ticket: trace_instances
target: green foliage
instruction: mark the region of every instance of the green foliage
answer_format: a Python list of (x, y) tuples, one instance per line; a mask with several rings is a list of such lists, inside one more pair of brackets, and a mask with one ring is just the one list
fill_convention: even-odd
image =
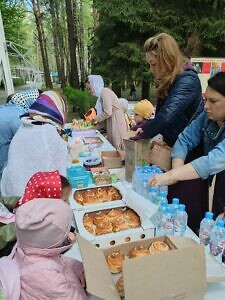
[(22, 78), (18, 77), (19, 78), (13, 78), (13, 84), (16, 88), (16, 86), (21, 86), (25, 84), (24, 80)]
[(94, 107), (96, 102), (96, 97), (91, 96), (87, 91), (83, 91), (79, 89), (75, 89), (71, 87), (66, 87), (64, 90), (64, 94), (66, 95), (67, 99), (67, 101), (71, 103), (75, 106), (80, 107), (83, 112), (87, 112), (89, 108)]

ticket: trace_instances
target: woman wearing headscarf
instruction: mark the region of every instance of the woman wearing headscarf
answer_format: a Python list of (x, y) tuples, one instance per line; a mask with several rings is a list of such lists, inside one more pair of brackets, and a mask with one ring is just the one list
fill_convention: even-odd
[(6, 167), (3, 171), (1, 185), (1, 192), (3, 196), (20, 196), (23, 194), (26, 183), (33, 174), (37, 172), (41, 172), (58, 170), (64, 177), (66, 174), (67, 152), (67, 144), (61, 137), (57, 131), (64, 125), (67, 108), (63, 98), (53, 91), (48, 91), (41, 94), (36, 101), (32, 104), (28, 110), (28, 115), (21, 118), (22, 125), (15, 135), (10, 145), (8, 156), (8, 163)]
[(29, 89), (21, 91), (12, 95), (8, 97), (6, 104), (0, 106), (0, 180), (1, 178), (3, 169), (7, 163), (8, 153), (9, 146), (12, 139), (18, 129), (21, 125), (20, 116), (27, 112), (29, 107), (31, 106), (38, 97), (41, 91), (36, 88), (32, 88), (34, 89)]
[(108, 88), (104, 88), (104, 84), (101, 75), (88, 75), (88, 82), (86, 82), (86, 87), (89, 92), (93, 95), (98, 97), (95, 107), (97, 111), (97, 115), (93, 121), (98, 124), (106, 120), (107, 138), (112, 145), (118, 150), (124, 150), (124, 146), (123, 139), (127, 137), (127, 126), (122, 105), (118, 100), (117, 95), (113, 91)]

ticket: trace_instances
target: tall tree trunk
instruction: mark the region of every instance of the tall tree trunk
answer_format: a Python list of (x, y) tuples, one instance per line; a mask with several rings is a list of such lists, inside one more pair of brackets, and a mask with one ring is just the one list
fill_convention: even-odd
[(112, 89), (118, 97), (119, 99), (121, 96), (121, 82), (117, 80), (114, 80), (112, 83)]
[(57, 68), (59, 75), (59, 80), (61, 84), (61, 86), (63, 89), (66, 85), (65, 75), (64, 64), (64, 58), (65, 57), (61, 56), (60, 50), (60, 46), (63, 47), (62, 32), (59, 21), (58, 10), (57, 0), (51, 0), (49, 1), (50, 5), (50, 10), (52, 22), (53, 36), (54, 46), (55, 52), (55, 56)]
[(83, 14), (83, 0), (80, 0), (79, 3), (80, 4), (79, 9), (78, 26), (78, 32), (79, 32), (77, 36), (78, 36), (78, 55), (79, 59), (80, 71), (81, 82), (84, 82), (85, 78), (85, 69), (84, 60), (85, 62), (84, 53), (84, 31)]
[(40, 8), (39, 0), (32, 0), (33, 10), (35, 18), (36, 25), (38, 34), (38, 37), (40, 48), (42, 58), (44, 73), (45, 78), (46, 86), (47, 87), (51, 89), (53, 88), (50, 76), (50, 73), (48, 59), (46, 44), (45, 35), (44, 36), (44, 31), (41, 19)]
[(76, 37), (76, 29), (74, 23), (74, 13), (73, 15), (74, 10), (74, 6), (72, 0), (65, 0), (66, 6), (67, 21), (68, 31), (68, 40), (70, 56), (70, 76), (69, 81), (71, 86), (75, 88), (79, 88), (79, 79), (77, 66), (76, 55), (77, 38)]
[(142, 80), (142, 87), (141, 98), (144, 99), (150, 99), (150, 81)]

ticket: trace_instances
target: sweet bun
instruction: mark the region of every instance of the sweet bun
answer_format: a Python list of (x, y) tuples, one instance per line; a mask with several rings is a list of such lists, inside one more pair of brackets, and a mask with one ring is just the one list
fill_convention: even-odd
[(83, 199), (84, 201), (83, 196), (81, 192), (76, 192), (74, 195), (74, 199), (79, 203), (82, 205), (83, 205)]
[(109, 187), (108, 190), (108, 195), (109, 201), (116, 200), (121, 200), (122, 198), (120, 194), (115, 187)]
[(117, 218), (117, 219), (113, 221), (113, 231), (116, 232), (130, 228), (129, 227), (129, 226), (125, 219), (121, 218)]
[(125, 296), (124, 289), (124, 283), (123, 276), (121, 276), (116, 282), (116, 286), (119, 294), (122, 298), (123, 297)]
[(96, 235), (96, 231), (94, 226), (90, 226), (84, 225), (85, 228), (90, 234), (95, 235)]
[(130, 209), (126, 209), (128, 210), (125, 210), (123, 214), (129, 226), (129, 227), (134, 228), (139, 227), (141, 223), (140, 221), (140, 217), (132, 210)]
[(112, 224), (109, 222), (101, 222), (103, 223), (98, 223), (98, 225), (96, 225), (95, 231), (96, 235), (106, 234), (107, 233), (111, 233), (113, 230)]
[(118, 209), (111, 209), (108, 213), (107, 215), (111, 223), (112, 221), (112, 224), (115, 220), (121, 217), (122, 217), (122, 211)]
[(104, 223), (109, 221), (107, 215), (106, 216), (105, 212), (98, 211), (95, 215), (93, 221), (93, 223), (97, 226), (99, 224)]
[(102, 188), (98, 188), (96, 192), (96, 197), (98, 198), (99, 202), (103, 202), (108, 200), (108, 194), (106, 190), (107, 189)]
[(149, 255), (149, 251), (145, 246), (141, 245), (139, 246), (135, 246), (129, 253), (129, 258), (134, 258), (141, 257)]
[(93, 218), (91, 217), (87, 214), (85, 214), (83, 218), (83, 222), (84, 226), (91, 227), (89, 226), (93, 226)]
[(109, 255), (107, 256), (106, 260), (108, 264), (109, 268), (112, 274), (113, 273), (118, 273), (122, 271), (122, 263), (125, 259), (125, 254), (118, 250), (113, 252)]
[(149, 248), (149, 250), (150, 254), (154, 254), (168, 251), (171, 249), (169, 247), (165, 242), (161, 241), (156, 241), (154, 242), (153, 242)]

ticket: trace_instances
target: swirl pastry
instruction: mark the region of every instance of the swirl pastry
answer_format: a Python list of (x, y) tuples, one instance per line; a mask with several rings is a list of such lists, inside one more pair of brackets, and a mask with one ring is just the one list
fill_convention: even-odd
[(124, 289), (124, 283), (123, 276), (121, 276), (116, 282), (116, 286), (119, 294), (122, 298), (123, 297), (125, 296)]
[(96, 225), (100, 224), (104, 222), (108, 222), (109, 220), (105, 212), (98, 211), (95, 215), (93, 221), (94, 224)]
[(122, 217), (122, 211), (118, 209), (111, 209), (108, 213), (107, 215), (111, 223), (112, 222), (113, 222), (117, 219), (121, 217)]
[(122, 218), (117, 218), (117, 219), (113, 221), (113, 231), (116, 232), (123, 230), (130, 228), (129, 227), (128, 223)]
[(153, 242), (149, 248), (149, 250), (150, 254), (154, 254), (162, 252), (165, 252), (170, 250), (169, 246), (164, 242), (162, 241), (157, 241)]
[(108, 200), (108, 194), (106, 190), (107, 189), (102, 188), (98, 188), (96, 192), (96, 197), (98, 198), (99, 202), (103, 202)]
[(129, 209), (127, 209), (123, 214), (125, 219), (126, 219), (129, 226), (129, 227), (134, 228), (139, 227), (141, 222), (140, 223), (140, 219), (139, 217), (133, 210)]
[(83, 218), (83, 222), (84, 226), (90, 227), (88, 226), (93, 226), (93, 218), (91, 217), (87, 214), (85, 214)]
[(93, 225), (92, 226), (84, 225), (85, 229), (91, 234), (94, 235), (96, 235), (96, 233), (95, 229)]
[(107, 233), (111, 233), (113, 229), (112, 224), (109, 222), (101, 222), (103, 223), (98, 223), (100, 224), (96, 225), (95, 231), (96, 235), (107, 234)]
[(83, 199), (84, 201), (83, 196), (81, 192), (75, 192), (74, 197), (75, 200), (82, 205), (83, 205)]
[(109, 187), (108, 192), (108, 197), (109, 201), (116, 200), (121, 200), (121, 196), (118, 192), (114, 187)]
[(84, 200), (83, 201), (88, 204), (96, 203), (100, 202), (99, 201), (96, 196), (94, 191), (90, 190), (88, 190), (84, 192), (83, 197)]
[(118, 250), (113, 252), (109, 255), (108, 255), (106, 260), (107, 260), (108, 265), (111, 272), (112, 273), (118, 273), (122, 271), (122, 263), (125, 259), (125, 254)]
[(141, 245), (140, 246), (136, 246), (131, 250), (129, 254), (129, 258), (134, 258), (141, 257), (149, 255), (149, 251), (145, 246)]

